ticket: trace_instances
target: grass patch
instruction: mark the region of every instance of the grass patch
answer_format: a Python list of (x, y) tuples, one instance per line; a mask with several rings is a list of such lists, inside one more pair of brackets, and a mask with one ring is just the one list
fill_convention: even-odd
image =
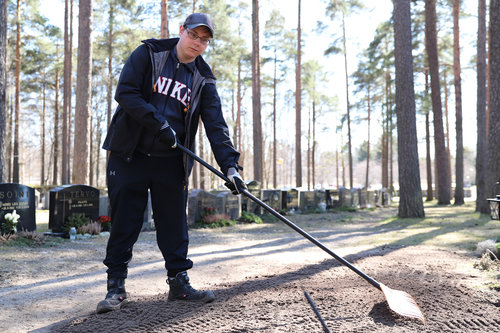
[(246, 223), (251, 223), (262, 224), (263, 222), (262, 218), (254, 213), (243, 211), (238, 219), (238, 221)]
[(431, 202), (424, 205), (426, 218), (405, 218), (391, 217), (381, 221), (379, 225), (373, 228), (373, 232), (377, 233), (376, 237), (370, 237), (369, 243), (373, 245), (381, 245), (385, 244), (400, 245), (422, 245), (442, 246), (452, 248), (460, 248), (470, 250), (474, 250), (478, 242), (490, 238), (497, 238), (500, 234), (500, 221), (496, 220), (490, 220), (489, 215), (481, 214), (474, 211), (475, 207), (475, 203), (470, 203), (460, 206), (439, 206)]
[(214, 221), (210, 223), (198, 222), (195, 223), (190, 227), (194, 229), (213, 228), (218, 228), (236, 225), (237, 221), (228, 219), (219, 219), (221, 220)]

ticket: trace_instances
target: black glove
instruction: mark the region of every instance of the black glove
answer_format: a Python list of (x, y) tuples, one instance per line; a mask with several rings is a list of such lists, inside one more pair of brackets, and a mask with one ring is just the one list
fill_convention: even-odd
[(243, 190), (247, 190), (248, 189), (246, 185), (240, 175), (234, 167), (232, 167), (228, 169), (227, 177), (229, 178), (230, 182), (226, 182), (225, 185), (229, 190), (231, 190), (232, 194), (236, 195), (240, 194)]
[(168, 126), (160, 130), (159, 134), (159, 138), (160, 142), (167, 144), (168, 146), (172, 148), (176, 148), (177, 146), (177, 139), (176, 134), (172, 127), (169, 124)]

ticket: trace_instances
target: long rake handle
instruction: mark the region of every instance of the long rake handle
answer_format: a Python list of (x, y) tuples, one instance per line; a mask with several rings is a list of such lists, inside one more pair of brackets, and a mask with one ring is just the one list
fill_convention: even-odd
[[(292, 222), (277, 212), (271, 207), (266, 204), (245, 189), (241, 192), (250, 199), (265, 209), (270, 213), (317, 246), (333, 257), (363, 278), (368, 282), (381, 291), (380, 283), (371, 277), (361, 271), (345, 259), (329, 249), (305, 231), (300, 228)], [(229, 178), (209, 164), (185, 147), (178, 143), (177, 147), (190, 156), (225, 181), (230, 182)]]

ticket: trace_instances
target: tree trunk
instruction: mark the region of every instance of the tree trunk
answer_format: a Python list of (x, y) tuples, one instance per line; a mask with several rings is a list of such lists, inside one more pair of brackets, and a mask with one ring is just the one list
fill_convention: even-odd
[(416, 113), (413, 77), (412, 41), (411, 30), (410, 0), (401, 0), (399, 1), (394, 1), (394, 23), (396, 86), (396, 107), (399, 151), (398, 158), (400, 193), (400, 199), (398, 213), (398, 217), (424, 217), (418, 158), (416, 127)]
[(310, 190), (311, 182), (311, 135), (311, 130), (312, 116), (311, 111), (310, 109), (308, 120), (308, 125), (307, 144), (307, 186), (308, 190)]
[(53, 155), (53, 168), (52, 183), (53, 185), (57, 184), (58, 178), (58, 171), (59, 149), (59, 125), (60, 127), (59, 120), (59, 87), (60, 89), (59, 80), (59, 69), (56, 69), (55, 78), (55, 99), (54, 122), (54, 142), (53, 146), (54, 150)]
[(17, 0), (16, 18), (16, 45), (15, 68), (15, 98), (14, 121), (14, 132), (13, 165), (13, 175), (12, 180), (15, 184), (20, 182), (20, 150), (19, 134), (20, 94), (20, 69), (21, 57), (20, 50), (21, 46), (20, 41), (20, 0)]
[(353, 187), (353, 163), (352, 159), (351, 124), (350, 110), (349, 91), (348, 69), (347, 56), (346, 35), (345, 31), (345, 27), (344, 12), (342, 12), (342, 21), (343, 43), (343, 47), (344, 63), (345, 71), (346, 93), (347, 120), (348, 140), (348, 150), (349, 172), (349, 184), (351, 190)]
[(444, 123), (445, 133), (445, 140), (446, 154), (448, 161), (448, 173), (449, 179), (448, 183), (450, 186), (450, 193), (452, 193), (452, 185), (451, 159), (450, 146), (451, 146), (449, 134), (450, 133), (449, 126), (448, 98), (449, 96), (448, 88), (447, 69), (443, 70), (444, 92), (444, 117), (445, 125)]
[(96, 139), (95, 148), (96, 152), (95, 173), (95, 183), (96, 187), (100, 186), (99, 178), (100, 172), (100, 162), (99, 164), (100, 159), (101, 149), (100, 144), (102, 137), (102, 130), (100, 125), (102, 121), (100, 115), (97, 119), (96, 130)]
[[(108, 47), (108, 71), (107, 94), (107, 128), (109, 128), (112, 116), (112, 92), (114, 84), (112, 62), (113, 64), (114, 35), (114, 15), (116, 3), (115, 0), (110, 0), (109, 5), (109, 24)], [(106, 166), (109, 158), (109, 153), (106, 153)]]
[[(487, 188), (490, 187), (493, 191), (494, 184), (499, 181), (499, 176), (498, 167), (500, 164), (500, 149), (498, 149), (500, 142), (500, 116), (500, 0), (490, 0), (489, 54), (490, 96), (490, 103), (489, 108), (490, 112), (489, 119), (489, 131), (487, 147), (488, 156), (486, 174), (487, 172), (486, 184)], [(491, 193), (492, 196), (497, 193)]]
[(315, 165), (316, 145), (316, 103), (317, 102), (313, 101), (313, 105), (312, 128), (312, 151), (311, 155), (312, 173), (312, 180), (313, 190), (316, 183), (315, 178)]
[(464, 173), (463, 150), (462, 114), (462, 103), (461, 80), (460, 48), (459, 39), (459, 20), (460, 0), (453, 0), (454, 36), (454, 76), (456, 107), (456, 159), (455, 184), (456, 182), (455, 191), (455, 205), (460, 205), (464, 204)]
[[(429, 111), (427, 108), (425, 111), (426, 141), (426, 160), (427, 190), (426, 201), (431, 201), (434, 199), (432, 178), (432, 165), (430, 140), (430, 120)], [(425, 70), (425, 98), (429, 97), (429, 75), (427, 70)]]
[(277, 144), (276, 139), (277, 141), (277, 135), (276, 131), (277, 129), (276, 124), (277, 112), (276, 108), (277, 92), (277, 62), (276, 47), (274, 50), (274, 61), (273, 84), (273, 154), (272, 158), (273, 170), (273, 188), (276, 189), (277, 187)]
[[(204, 156), (204, 152), (203, 135), (203, 131), (204, 131), (202, 123), (200, 119), (199, 128), (199, 155), (202, 159)], [(205, 168), (199, 168), (199, 172), (200, 178), (199, 176), (200, 185), (200, 189), (204, 190), (206, 189), (205, 180)]]
[(252, 105), (253, 113), (253, 139), (254, 180), (258, 181), (262, 183), (263, 179), (262, 175), (263, 169), (262, 129), (261, 118), (261, 100), (260, 67), (259, 38), (259, 4), (258, 0), (252, 0), (252, 70), (252, 87), (253, 101)]
[(89, 184), (89, 144), (91, 96), (92, 48), (92, 41), (91, 37), (92, 29), (92, 0), (80, 0), (79, 5), (78, 53), (77, 70), (78, 74), (77, 79), (76, 95), (75, 116), (74, 147), (75, 151), (79, 153), (73, 157), (73, 172), (72, 179), (75, 184)]
[(88, 167), (89, 165), (88, 174), (88, 185), (93, 186), (95, 186), (95, 182), (93, 172), (95, 160), (94, 157), (94, 147), (93, 143), (95, 142), (94, 137), (93, 117), (89, 114), (89, 160)]
[(7, 164), (6, 148), (7, 138), (6, 133), (7, 125), (7, 97), (6, 93), (7, 83), (7, 74), (8, 70), (7, 63), (7, 10), (7, 1), (5, 1), (3, 5), (0, 5), (0, 183), (7, 182), (6, 176)]
[(436, 0), (425, 0), (425, 27), (426, 47), (428, 58), (428, 62), (431, 80), (431, 91), (434, 126), (434, 134), (435, 152), (437, 168), (437, 192), (438, 204), (446, 205), (450, 203), (449, 165), (449, 161), (447, 157), (443, 127), (443, 120), (441, 99), (440, 92), (440, 85), (438, 59), (436, 21)]
[(295, 146), (296, 182), (296, 186), (301, 188), (302, 184), (302, 166), (301, 143), (301, 95), (302, 91), (301, 82), (301, 0), (298, 0), (298, 14), (297, 37), (297, 47), (296, 70), (296, 91), (295, 95), (296, 99), (296, 105), (295, 138)]
[(42, 90), (42, 101), (41, 124), (41, 171), (40, 178), (41, 176), (40, 182), (41, 186), (46, 184), (45, 177), (45, 150), (46, 146), (45, 142), (46, 142), (45, 138), (46, 134), (46, 93), (45, 94), (46, 87), (45, 78), (45, 74), (43, 75)]
[(71, 107), (72, 85), (72, 8), (73, 0), (65, 0), (65, 12), (64, 35), (64, 69), (63, 78), (64, 76), (63, 95), (62, 144), (61, 182), (62, 184), (66, 184), (70, 183), (70, 167), (71, 125), (71, 118), (72, 109)]
[[(161, 38), (169, 38), (168, 19), (168, 5), (167, 0), (161, 0)], [(194, 3), (193, 5), (193, 13), (194, 11)]]
[(367, 114), (367, 149), (365, 178), (365, 189), (368, 190), (369, 186), (369, 176), (370, 154), (370, 150), (371, 128), (371, 94), (370, 87), (368, 87)]
[(486, 97), (486, 77), (487, 73), (486, 60), (486, 0), (478, 0), (478, 22), (477, 45), (477, 133), (476, 158), (476, 184), (477, 188), (476, 211), (483, 213), (489, 213), (489, 206), (487, 201), (488, 189), (486, 185), (487, 146), (486, 142), (487, 138), (486, 133)]

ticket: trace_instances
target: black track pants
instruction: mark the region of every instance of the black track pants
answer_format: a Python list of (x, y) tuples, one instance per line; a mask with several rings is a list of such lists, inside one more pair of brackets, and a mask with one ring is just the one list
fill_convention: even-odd
[(187, 186), (184, 185), (184, 173), (182, 155), (165, 157), (150, 157), (140, 154), (135, 154), (130, 164), (111, 152), (107, 169), (108, 193), (110, 199), (112, 224), (110, 237), (108, 241), (104, 263), (108, 268), (108, 278), (127, 277), (127, 267), (132, 258), (133, 246), (137, 240), (141, 230), (148, 197), (148, 188), (151, 192), (151, 199), (158, 246), (165, 260), (165, 267), (170, 275), (192, 268), (193, 263), (187, 257), (189, 239), (186, 218)]

